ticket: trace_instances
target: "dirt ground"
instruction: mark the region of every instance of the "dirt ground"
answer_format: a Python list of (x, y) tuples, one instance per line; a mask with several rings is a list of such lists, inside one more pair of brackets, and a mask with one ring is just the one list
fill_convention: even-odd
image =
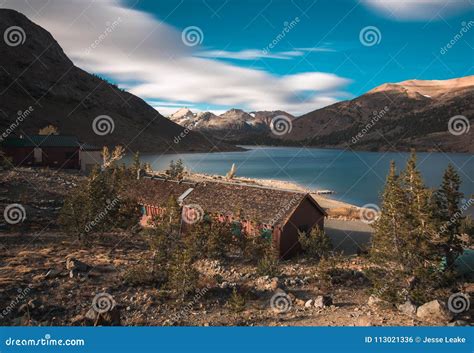
[[(124, 283), (123, 275), (130, 266), (151, 255), (142, 240), (126, 234), (109, 234), (98, 237), (86, 246), (60, 233), (44, 233), (39, 235), (31, 234), (3, 234), (0, 238), (2, 246), (0, 258), (0, 308), (4, 308), (0, 321), (1, 325), (78, 325), (89, 310), (95, 294), (106, 292), (112, 296), (120, 310), (122, 325), (190, 325), (213, 326), (218, 325), (313, 326), (418, 325), (445, 325), (447, 322), (424, 322), (413, 316), (402, 314), (393, 307), (368, 306), (369, 284), (362, 272), (364, 260), (360, 258), (347, 259), (341, 266), (341, 273), (325, 279), (317, 270), (317, 265), (301, 259), (283, 263), (281, 275), (276, 279), (258, 276), (254, 265), (234, 261), (220, 262), (213, 260), (201, 260), (197, 265), (200, 275), (200, 291), (204, 295), (183, 300), (175, 298), (170, 292), (149, 286), (131, 286)], [(73, 256), (93, 267), (87, 275), (71, 278), (66, 268), (66, 256)], [(282, 312), (272, 309), (271, 298), (282, 290), (288, 295), (291, 301)], [(304, 307), (308, 300), (322, 294), (332, 296), (333, 304), (324, 308)], [(228, 304), (234, 286), (245, 299), (245, 304), (241, 311), (235, 312)]]

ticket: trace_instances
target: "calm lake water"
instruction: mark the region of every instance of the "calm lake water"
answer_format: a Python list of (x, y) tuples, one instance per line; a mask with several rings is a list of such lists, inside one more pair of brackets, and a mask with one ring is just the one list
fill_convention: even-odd
[[(182, 159), (187, 168), (195, 172), (211, 174), (225, 175), (234, 162), (237, 167), (237, 176), (266, 179), (275, 179), (293, 182), (314, 189), (329, 189), (336, 192), (332, 198), (361, 206), (368, 203), (374, 203), (379, 204), (379, 199), (391, 159), (395, 161), (399, 170), (404, 167), (409, 154), (394, 152), (385, 153), (381, 152), (359, 152), (325, 149), (289, 147), (260, 147), (244, 146), (249, 150), (241, 152), (178, 154), (170, 155), (145, 155), (141, 156), (142, 162), (149, 162), (155, 170), (166, 169), (171, 160)], [(470, 154), (436, 153), (418, 153), (418, 164), (428, 186), (435, 187), (439, 185), (444, 170), (450, 162), (457, 168), (463, 181), (462, 190), (468, 198), (474, 194), (474, 155)], [(131, 161), (128, 156), (126, 161)]]

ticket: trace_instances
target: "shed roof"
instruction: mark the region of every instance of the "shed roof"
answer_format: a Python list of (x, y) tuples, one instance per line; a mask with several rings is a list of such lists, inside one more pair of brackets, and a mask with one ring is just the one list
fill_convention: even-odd
[(77, 136), (69, 135), (29, 135), (22, 137), (8, 137), (2, 142), (2, 146), (9, 147), (80, 147), (85, 150), (100, 150), (100, 148), (89, 144), (84, 144), (80, 142)]
[[(182, 204), (186, 205), (197, 204), (207, 212), (221, 214), (231, 214), (240, 218), (251, 220), (271, 225), (278, 224), (290, 215), (306, 197), (324, 214), (326, 213), (313, 198), (307, 193), (233, 183), (213, 181), (208, 181), (196, 183), (188, 182), (179, 182), (161, 179), (144, 178), (137, 182), (137, 187), (132, 191), (141, 203), (161, 206), (165, 205), (171, 195), (176, 199), (185, 195)], [(189, 192), (190, 187), (194, 190)]]

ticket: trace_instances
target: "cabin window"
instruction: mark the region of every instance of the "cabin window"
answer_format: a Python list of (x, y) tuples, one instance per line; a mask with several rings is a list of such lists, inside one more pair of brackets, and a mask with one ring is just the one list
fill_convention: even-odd
[(240, 222), (232, 222), (231, 225), (231, 231), (232, 235), (241, 237), (240, 236), (242, 235), (242, 227)]
[(260, 235), (263, 239), (267, 239), (268, 240), (272, 238), (272, 231), (270, 229), (262, 228), (260, 231)]
[(66, 152), (65, 154), (65, 158), (68, 160), (73, 158), (75, 154), (75, 152)]

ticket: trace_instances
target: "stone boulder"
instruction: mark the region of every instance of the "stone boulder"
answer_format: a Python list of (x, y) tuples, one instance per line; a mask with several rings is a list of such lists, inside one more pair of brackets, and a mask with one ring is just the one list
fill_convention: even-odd
[(330, 306), (333, 304), (333, 300), (331, 296), (327, 295), (321, 295), (317, 297), (316, 297), (314, 301), (314, 307), (319, 308), (323, 308), (329, 306)]
[(414, 304), (409, 300), (408, 299), (405, 303), (398, 306), (398, 310), (403, 313), (407, 315), (412, 315), (416, 314), (417, 308), (415, 304)]
[(374, 295), (371, 295), (368, 300), (368, 306), (372, 307), (377, 306), (390, 306), (390, 303)]
[(120, 326), (121, 324), (120, 312), (119, 307), (115, 306), (109, 310), (105, 312), (99, 312), (93, 308), (90, 308), (84, 317), (84, 323), (89, 326)]
[(66, 260), (66, 269), (70, 271), (70, 277), (72, 278), (76, 276), (80, 273), (88, 273), (92, 268), (93, 267), (81, 261), (76, 259), (73, 257), (67, 257)]
[(453, 314), (447, 309), (445, 304), (439, 300), (434, 300), (424, 304), (417, 309), (417, 317), (424, 320), (431, 321), (449, 321), (453, 318)]

